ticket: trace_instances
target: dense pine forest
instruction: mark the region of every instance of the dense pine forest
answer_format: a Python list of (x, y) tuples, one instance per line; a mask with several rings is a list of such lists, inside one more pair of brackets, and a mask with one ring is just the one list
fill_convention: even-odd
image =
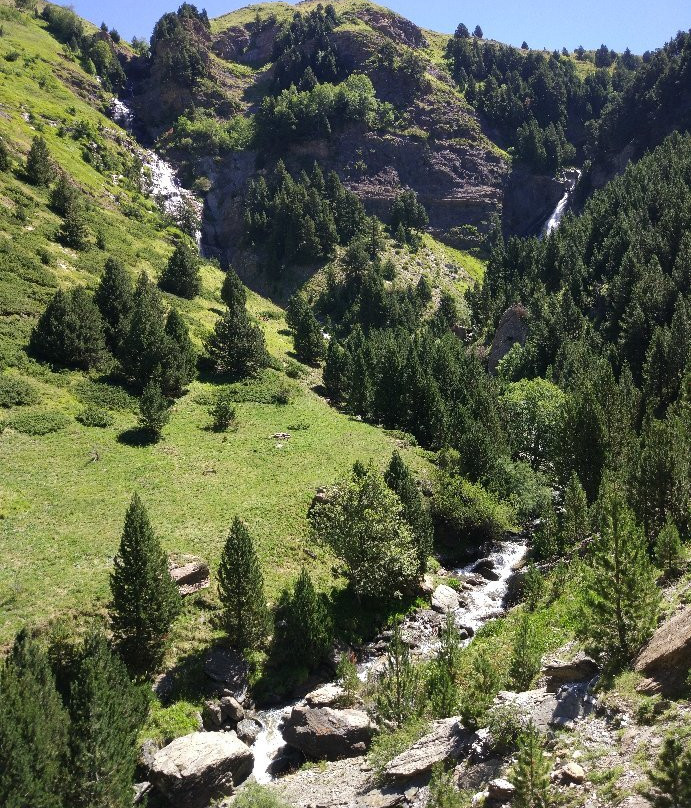
[(691, 34), (681, 31), (654, 51), (514, 48), (460, 22), (452, 35), (428, 31), (368, 0), (257, 4), (214, 19), (188, 2), (160, 17), (149, 40), (125, 41), (111, 24), (93, 25), (66, 7), (35, 0), (0, 0), (0, 746), (0, 806), (10, 808), (394, 807), (427, 808), (687, 808), (691, 803), (691, 84)]

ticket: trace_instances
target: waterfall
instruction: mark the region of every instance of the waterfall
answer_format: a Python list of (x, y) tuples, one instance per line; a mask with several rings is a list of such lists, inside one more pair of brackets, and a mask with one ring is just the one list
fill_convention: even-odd
[(578, 183), (581, 173), (579, 169), (570, 169), (564, 173), (564, 179), (566, 187), (565, 193), (559, 201), (555, 209), (544, 225), (541, 231), (540, 238), (542, 239), (550, 235), (554, 230), (558, 228), (568, 208), (571, 196)]

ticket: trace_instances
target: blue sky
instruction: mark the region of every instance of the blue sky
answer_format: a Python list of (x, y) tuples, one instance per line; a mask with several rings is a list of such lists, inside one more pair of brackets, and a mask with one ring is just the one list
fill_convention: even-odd
[[(691, 1), (683, 0), (539, 0), (520, 2), (514, 0), (424, 0), (390, 0), (386, 5), (411, 19), (421, 26), (450, 33), (461, 20), (472, 29), (479, 23), (486, 36), (517, 45), (526, 40), (531, 47), (553, 49), (565, 46), (572, 49), (582, 44), (586, 48), (598, 47), (602, 42), (619, 51), (628, 46), (637, 53), (660, 46), (679, 30), (691, 28)], [(128, 39), (135, 35), (148, 38), (157, 19), (166, 11), (175, 10), (182, 0), (72, 0), (75, 11), (97, 24), (104, 20)], [(206, 8), (210, 16), (217, 16), (247, 4), (231, 0), (200, 0), (196, 5)]]

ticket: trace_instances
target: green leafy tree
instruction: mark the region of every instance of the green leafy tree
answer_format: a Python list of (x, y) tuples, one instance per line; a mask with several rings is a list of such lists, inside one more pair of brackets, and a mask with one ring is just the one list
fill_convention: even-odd
[(195, 246), (187, 240), (183, 240), (177, 246), (161, 276), (159, 282), (161, 289), (183, 298), (192, 299), (200, 293), (201, 289), (200, 264), (198, 252)]
[(278, 655), (282, 660), (298, 667), (305, 667), (308, 671), (316, 668), (326, 657), (332, 645), (333, 637), (331, 618), (324, 600), (315, 590), (307, 571), (303, 568), (291, 591), (284, 592), (277, 610), (274, 637)]
[(175, 397), (179, 396), (196, 375), (197, 353), (190, 337), (188, 328), (178, 309), (171, 309), (166, 319), (165, 332), (167, 340), (167, 346), (161, 364), (162, 388), (166, 394)]
[(679, 532), (674, 524), (669, 519), (660, 531), (655, 542), (655, 559), (659, 568), (664, 572), (669, 574), (678, 570), (682, 560), (682, 546)]
[(132, 684), (123, 661), (112, 652), (102, 632), (95, 631), (86, 638), (74, 671), (69, 694), (70, 732), (70, 807), (75, 808), (91, 808), (97, 804), (111, 808), (129, 808), (132, 803), (132, 788), (138, 756), (137, 736), (147, 714), (148, 700), (144, 687)]
[(242, 377), (252, 375), (267, 364), (268, 356), (263, 332), (259, 325), (252, 321), (244, 308), (228, 308), (222, 317), (217, 320), (214, 329), (205, 342), (206, 355), (215, 374)]
[(386, 484), (381, 474), (370, 467), (361, 475), (354, 475), (334, 488), (328, 501), (316, 505), (309, 514), (314, 539), (328, 545), (345, 566), (345, 574), (358, 597), (390, 598), (396, 594), (413, 588), (420, 575), (420, 565), (416, 542), (411, 529), (405, 520), (403, 507), (399, 498)]
[(512, 684), (518, 692), (529, 690), (532, 683), (539, 672), (542, 658), (540, 646), (534, 624), (528, 613), (522, 615), (517, 626), (514, 637), (509, 673)]
[(419, 672), (411, 660), (408, 646), (402, 639), (400, 625), (396, 624), (387, 650), (385, 671), (378, 682), (375, 697), (376, 708), (381, 718), (400, 727), (412, 718), (420, 714), (422, 707), (422, 690)]
[(123, 263), (117, 258), (109, 257), (105, 263), (104, 270), (94, 296), (94, 300), (99, 309), (104, 325), (106, 343), (113, 354), (117, 355), (126, 336), (133, 305), (133, 289), (131, 280)]
[(472, 666), (462, 689), (460, 705), (460, 713), (464, 725), (473, 730), (478, 729), (486, 719), (488, 711), (499, 689), (500, 683), (499, 676), (493, 659), (491, 659), (487, 651), (483, 649), (474, 655), (472, 662)]
[(389, 488), (397, 494), (402, 503), (404, 517), (412, 529), (417, 546), (420, 569), (423, 573), (427, 568), (428, 560), (433, 550), (433, 527), (431, 517), (424, 504), (420, 491), (412, 474), (398, 451), (394, 452), (384, 477)]
[(655, 808), (684, 808), (691, 804), (691, 749), (679, 734), (672, 733), (666, 737), (654, 767), (649, 773), (649, 778), (653, 788), (647, 795)]
[(520, 738), (516, 764), (513, 770), (511, 781), (516, 789), (512, 804), (517, 808), (549, 808), (554, 804), (550, 792), (550, 766), (544, 750), (544, 741), (532, 721)]
[(552, 458), (563, 416), (566, 396), (556, 385), (544, 379), (535, 379), (524, 379), (510, 384), (500, 398), (500, 405), (512, 448), (515, 454), (528, 460), (534, 468)]
[(171, 627), (181, 608), (180, 595), (169, 573), (167, 556), (153, 530), (146, 509), (139, 496), (135, 494), (127, 510), (120, 544), (110, 581), (112, 599), (110, 613), (114, 637), (119, 652), (131, 673), (138, 676), (148, 675), (156, 670), (162, 660)]
[(67, 808), (68, 803), (65, 799), (68, 752), (68, 717), (57, 691), (55, 680), (47, 656), (37, 641), (30, 638), (26, 632), (20, 632), (0, 671), (0, 798), (0, 804), (5, 808)]
[(162, 433), (170, 418), (170, 414), (168, 402), (162, 391), (160, 381), (154, 377), (147, 382), (140, 398), (138, 423), (141, 430), (147, 434), (152, 441), (157, 442), (161, 439)]
[(225, 275), (221, 290), (221, 299), (229, 309), (243, 308), (246, 306), (247, 294), (245, 287), (234, 269), (232, 267), (227, 270)]
[(219, 595), (223, 610), (223, 623), (230, 645), (241, 650), (256, 648), (267, 634), (269, 616), (264, 591), (263, 577), (259, 561), (252, 538), (246, 525), (237, 516), (233, 522), (224, 547), (218, 572)]
[(607, 654), (612, 662), (629, 661), (653, 631), (659, 607), (659, 596), (656, 588), (654, 570), (648, 558), (646, 541), (620, 491), (606, 480), (598, 505), (599, 519), (599, 535), (593, 543), (589, 559), (589, 573), (584, 595), (583, 631), (596, 647)]
[(27, 178), (31, 184), (41, 187), (45, 187), (49, 185), (54, 175), (53, 163), (51, 159), (47, 144), (44, 138), (39, 135), (35, 135), (28, 153), (26, 163), (26, 174)]
[(586, 495), (575, 471), (570, 478), (564, 494), (564, 509), (560, 522), (560, 543), (562, 552), (572, 552), (580, 547), (589, 534), (589, 514)]
[(31, 353), (36, 357), (62, 365), (88, 370), (100, 364), (106, 352), (102, 317), (91, 296), (84, 287), (77, 287), (69, 291), (58, 290), (40, 317), (30, 336), (29, 347)]

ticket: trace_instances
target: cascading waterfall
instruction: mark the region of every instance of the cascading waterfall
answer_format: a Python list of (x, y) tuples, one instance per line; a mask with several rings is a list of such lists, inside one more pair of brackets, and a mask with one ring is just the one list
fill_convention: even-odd
[(541, 239), (550, 235), (554, 230), (558, 228), (568, 208), (572, 194), (578, 183), (582, 172), (578, 169), (570, 169), (564, 173), (566, 188), (564, 195), (558, 203), (554, 211), (544, 225), (540, 235)]

